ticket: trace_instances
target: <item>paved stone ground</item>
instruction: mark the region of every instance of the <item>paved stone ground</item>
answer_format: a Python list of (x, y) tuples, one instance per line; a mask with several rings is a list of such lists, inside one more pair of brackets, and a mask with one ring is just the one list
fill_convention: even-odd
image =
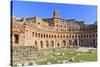
[(96, 48), (88, 47), (90, 48), (86, 47), (81, 47), (76, 50), (77, 51), (84, 52), (88, 52), (94, 50), (98, 50)]

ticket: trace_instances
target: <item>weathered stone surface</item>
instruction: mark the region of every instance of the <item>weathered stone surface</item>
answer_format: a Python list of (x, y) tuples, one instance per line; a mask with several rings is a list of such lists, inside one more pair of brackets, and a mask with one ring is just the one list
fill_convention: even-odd
[(12, 62), (13, 60), (12, 64), (14, 65), (23, 64), (30, 63), (28, 64), (33, 63), (34, 65), (34, 60), (36, 60), (36, 57), (35, 52), (37, 52), (33, 46), (13, 46), (12, 49)]

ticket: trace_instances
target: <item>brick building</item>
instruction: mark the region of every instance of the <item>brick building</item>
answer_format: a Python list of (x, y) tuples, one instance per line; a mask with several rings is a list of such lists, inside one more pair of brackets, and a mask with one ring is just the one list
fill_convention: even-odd
[[(35, 16), (36, 17), (26, 18), (18, 18), (14, 16), (11, 17), (12, 21), (11, 39), (11, 44), (12, 42), (11, 46), (14, 47), (20, 46), (21, 47), (29, 46), (33, 48), (36, 48), (38, 50), (51, 48), (62, 47), (76, 47), (74, 48), (83, 47), (97, 47), (97, 22), (93, 23), (95, 24), (90, 24), (88, 25), (83, 22), (85, 21), (77, 21), (74, 19), (64, 19), (60, 18), (59, 12), (56, 9), (53, 13), (53, 17), (51, 18), (42, 18)], [(16, 58), (14, 54), (12, 53), (13, 57), (14, 56), (12, 60), (15, 62), (18, 60), (14, 59), (15, 58)], [(13, 49), (12, 50), (13, 52), (17, 50)]]
[(12, 22), (12, 45), (15, 46), (33, 46), (38, 48), (39, 49), (43, 49), (59, 47), (66, 46), (66, 47), (69, 46), (77, 46), (75, 45), (81, 46), (92, 47), (96, 47), (97, 43), (97, 25), (95, 23), (93, 24), (88, 25), (84, 24), (84, 21), (77, 21), (74, 19), (61, 19), (59, 15), (58, 11), (54, 11), (53, 16), (52, 18), (48, 18), (42, 19), (42, 18), (35, 16), (37, 17), (27, 18), (20, 18), (12, 17), (13, 21)]

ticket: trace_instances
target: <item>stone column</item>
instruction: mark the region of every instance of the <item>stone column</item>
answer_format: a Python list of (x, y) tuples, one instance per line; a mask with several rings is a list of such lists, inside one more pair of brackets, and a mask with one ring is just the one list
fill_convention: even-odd
[(77, 48), (79, 48), (79, 37), (77, 35)]
[(68, 41), (66, 39), (66, 48), (68, 45)]

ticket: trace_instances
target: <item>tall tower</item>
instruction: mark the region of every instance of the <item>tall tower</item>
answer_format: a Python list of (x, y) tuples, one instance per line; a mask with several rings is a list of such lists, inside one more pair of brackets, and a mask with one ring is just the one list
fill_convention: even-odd
[(59, 13), (56, 9), (53, 14), (53, 18), (60, 18), (59, 15)]
[(49, 24), (55, 26), (59, 24), (61, 22), (59, 14), (60, 13), (56, 10), (54, 10), (53, 15), (52, 22)]

